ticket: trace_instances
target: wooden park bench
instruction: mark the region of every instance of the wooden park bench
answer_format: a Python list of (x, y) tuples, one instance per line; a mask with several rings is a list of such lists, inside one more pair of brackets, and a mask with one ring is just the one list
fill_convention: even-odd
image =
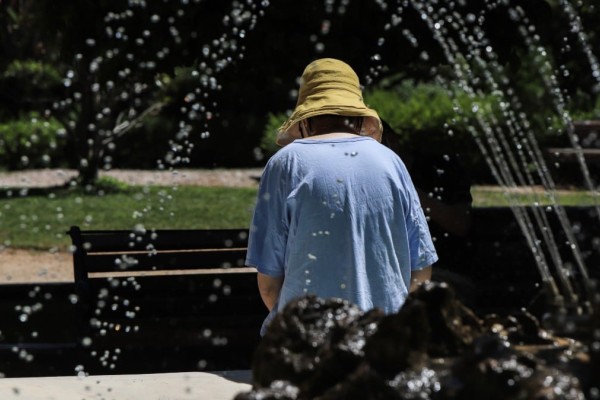
[(551, 173), (557, 182), (562, 185), (573, 186), (585, 186), (586, 181), (582, 172), (581, 161), (584, 162), (589, 172), (592, 182), (598, 182), (600, 175), (600, 120), (593, 120), (589, 121), (574, 121), (573, 126), (578, 146), (549, 147), (545, 149)]
[(176, 230), (120, 231), (84, 230), (73, 226), (69, 231), (75, 250), (73, 254), (75, 286), (78, 305), (81, 344), (97, 362), (91, 361), (88, 370), (113, 373), (242, 369), (248, 369), (254, 349), (258, 343), (260, 326), (267, 312), (258, 294), (255, 269), (244, 267), (248, 233), (245, 229), (215, 230)]
[(13, 377), (71, 375), (79, 373), (107, 374), (237, 370), (250, 368), (253, 352), (259, 341), (259, 329), (268, 312), (259, 297), (254, 269), (244, 267), (248, 232), (244, 229), (218, 230), (193, 230), (119, 231), (83, 230), (73, 226), (69, 231), (73, 245), (74, 282), (29, 283), (0, 285), (0, 376)]
[(579, 153), (583, 156), (586, 162), (600, 162), (600, 121), (592, 120), (590, 121), (575, 121), (573, 124), (575, 136), (576, 135), (578, 144), (581, 148), (567, 147), (552, 147), (547, 149), (548, 153), (553, 156), (559, 161), (574, 161)]
[(575, 135), (578, 146), (558, 147), (550, 147), (546, 148), (546, 153), (550, 162), (557, 172), (567, 176), (567, 180), (573, 180), (572, 176), (580, 173), (580, 159), (581, 157), (593, 174), (600, 168), (600, 120), (594, 121), (577, 121), (573, 122), (573, 132)]

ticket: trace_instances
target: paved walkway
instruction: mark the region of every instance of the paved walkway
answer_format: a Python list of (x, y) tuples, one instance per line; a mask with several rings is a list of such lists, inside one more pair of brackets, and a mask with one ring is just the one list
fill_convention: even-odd
[[(100, 176), (105, 176), (117, 179), (129, 184), (142, 185), (172, 185), (176, 184), (185, 185), (212, 186), (237, 187), (256, 187), (263, 168), (249, 168), (247, 169), (201, 169), (168, 171), (150, 170), (113, 170), (100, 172)], [(25, 188), (58, 186), (66, 183), (78, 175), (75, 170), (59, 169), (41, 169), (39, 170), (31, 170), (11, 172), (0, 172), (0, 188)]]
[(6, 378), (0, 380), (0, 399), (5, 400), (80, 400), (84, 399), (129, 400), (232, 400), (236, 394), (250, 390), (250, 371), (226, 371), (219, 373), (209, 373), (197, 372), (132, 375), (112, 375), (75, 377)]

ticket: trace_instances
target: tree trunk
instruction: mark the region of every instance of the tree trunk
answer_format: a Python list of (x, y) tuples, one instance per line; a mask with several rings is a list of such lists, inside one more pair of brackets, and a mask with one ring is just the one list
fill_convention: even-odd
[(87, 165), (79, 167), (78, 172), (77, 182), (79, 186), (83, 187), (94, 186), (96, 183), (99, 176), (99, 164), (98, 160), (88, 159), (87, 161)]
[[(91, 80), (84, 69), (80, 68), (80, 76), (88, 76), (87, 80), (82, 78), (80, 87), (81, 97), (80, 103), (81, 107), (74, 132), (75, 155), (76, 163), (75, 167), (78, 171), (77, 184), (82, 187), (94, 186), (98, 178), (99, 166), (100, 166), (101, 142), (98, 133), (98, 129), (91, 129), (90, 126), (95, 124), (94, 117), (96, 114), (97, 104), (94, 93), (91, 90)], [(86, 66), (88, 60), (80, 62), (82, 66)]]

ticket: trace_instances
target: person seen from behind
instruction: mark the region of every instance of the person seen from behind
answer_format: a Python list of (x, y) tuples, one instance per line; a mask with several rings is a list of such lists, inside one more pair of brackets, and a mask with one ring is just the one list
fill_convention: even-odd
[(431, 277), (432, 264), (438, 259), (417, 193), (403, 162), (393, 151), (381, 144), (382, 125), (378, 113), (364, 105), (358, 76), (349, 65), (339, 60), (324, 57), (311, 63), (303, 71), (296, 107), (289, 119), (280, 127), (276, 141), (282, 148), (268, 162), (261, 176), (257, 201), (250, 230), (246, 265), (257, 268), (259, 293), (270, 312), (261, 330), (263, 335), (270, 320), (291, 300), (309, 294), (325, 298), (342, 298), (366, 310), (378, 308), (389, 314), (399, 310), (411, 290)]

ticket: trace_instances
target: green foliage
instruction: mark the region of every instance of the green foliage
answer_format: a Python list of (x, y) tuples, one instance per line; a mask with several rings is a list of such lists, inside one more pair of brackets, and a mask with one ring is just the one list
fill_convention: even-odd
[(278, 114), (269, 113), (267, 117), (267, 122), (263, 131), (263, 135), (260, 142), (260, 146), (265, 156), (269, 157), (273, 155), (280, 148), (275, 142), (278, 130), (287, 118), (286, 114), (282, 113)]
[[(440, 85), (432, 83), (421, 83), (417, 84), (410, 80), (406, 80), (390, 88), (377, 88), (365, 92), (365, 102), (379, 114), (398, 134), (397, 140), (406, 152), (423, 153), (425, 149), (442, 153), (451, 152), (456, 153), (458, 148), (463, 154), (463, 159), (473, 163), (480, 162), (480, 156), (468, 127), (480, 128), (477, 119), (502, 121), (498, 100), (492, 95), (476, 97), (471, 96), (457, 88), (447, 89)], [(261, 148), (268, 155), (274, 154), (278, 148), (275, 144), (276, 131), (287, 118), (284, 113), (276, 114), (270, 113), (261, 140)]]
[[(444, 67), (454, 72), (456, 55), (452, 66), (416, 7), (403, 7), (401, 24), (389, 23), (396, 18), (375, 2), (349, 2), (317, 42), (311, 39), (331, 16), (331, 7), (321, 2), (301, 2), (286, 0), (262, 9), (250, 30), (240, 25), (245, 18), (232, 18), (245, 2), (182, 2), (178, 8), (164, 2), (150, 2), (142, 8), (137, 2), (106, 2), (0, 1), (0, 42), (6, 56), (0, 62), (0, 118), (33, 109), (51, 111), (62, 120), (76, 123), (69, 131), (73, 169), (90, 153), (91, 147), (102, 141), (84, 129), (92, 124), (105, 130), (118, 125), (122, 115), (132, 119), (156, 100), (168, 103), (145, 130), (132, 131), (118, 139), (114, 163), (127, 161), (128, 166), (149, 167), (168, 150), (165, 137), (176, 135), (180, 121), (190, 122), (189, 140), (195, 147), (190, 159), (207, 166), (254, 162), (253, 151), (258, 144), (269, 155), (278, 149), (263, 131), (265, 115), (291, 107), (290, 88), (307, 61), (320, 55), (346, 60), (362, 79), (373, 66), (373, 43), (380, 43), (376, 49), (383, 68), (377, 80), (393, 73), (420, 80), (438, 77)], [(553, 97), (539, 77), (541, 63), (534, 60), (537, 52), (524, 45), (520, 29), (524, 29), (536, 48), (544, 49), (561, 87), (570, 97), (569, 110), (590, 112), (598, 86), (577, 37), (579, 33), (587, 35), (591, 49), (598, 48), (600, 17), (596, 0), (580, 0), (575, 7), (584, 29), (576, 29), (565, 12), (565, 1), (543, 0), (538, 1), (498, 2), (492, 8), (485, 2), (467, 2), (453, 11), (458, 20), (467, 21), (467, 16), (477, 15), (482, 40), (465, 24), (465, 35), (471, 50), (489, 41), (496, 62), (508, 72), (509, 85), (523, 105), (517, 112), (524, 112), (536, 134), (547, 134)], [(456, 89), (450, 96), (434, 87), (406, 84), (407, 93), (380, 102), (381, 112), (407, 140), (417, 132), (441, 132), (442, 136), (452, 129), (458, 137), (464, 134), (462, 125), (477, 126), (467, 105), (473, 101)], [(473, 84), (487, 94), (485, 78), (475, 67), (479, 56), (462, 47), (461, 51), (480, 82)], [(432, 3), (428, 13), (443, 15), (444, 2)], [(63, 86), (58, 72), (72, 71), (71, 85)], [(100, 82), (100, 90), (90, 97), (81, 90)], [(461, 45), (449, 22), (447, 39)], [(465, 118), (453, 109), (465, 100)], [(403, 32), (410, 32), (418, 45), (410, 46)], [(514, 19), (522, 10), (527, 19), (524, 25)], [(289, 57), (289, 43), (294, 43), (294, 57)], [(161, 16), (156, 22), (149, 23), (149, 15)], [(185, 100), (190, 92), (196, 96), (194, 101)], [(158, 83), (168, 86), (157, 94)], [(231, 29), (241, 33), (228, 38)], [(315, 52), (320, 45), (326, 53)], [(110, 91), (103, 83), (115, 85)], [(137, 146), (149, 151), (133, 151)], [(120, 38), (123, 31), (130, 40)], [(126, 80), (119, 74), (128, 71)], [(493, 78), (503, 84), (502, 76)], [(251, 8), (258, 11), (258, 1)], [(568, 79), (562, 66), (567, 66)], [(95, 120), (103, 112), (103, 120)], [(485, 72), (492, 70), (483, 64)]]
[(0, 123), (0, 158), (3, 167), (10, 169), (20, 169), (58, 166), (61, 161), (60, 157), (64, 152), (64, 143), (63, 127), (58, 121), (52, 118), (44, 118), (35, 112), (31, 112), (23, 118)]
[(474, 97), (456, 87), (448, 89), (438, 84), (432, 83), (421, 83), (417, 84), (409, 79), (390, 89), (374, 89), (365, 93), (365, 99), (369, 106), (377, 110), (381, 117), (385, 120), (401, 134), (408, 135), (412, 132), (456, 130), (465, 131), (467, 127), (477, 125), (476, 118), (488, 119), (492, 114), (500, 120), (498, 101), (492, 96), (486, 96)]
[(596, 98), (596, 99), (592, 107), (585, 110), (574, 110), (571, 114), (572, 119), (576, 121), (579, 120), (600, 120), (600, 96)]
[[(482, 164), (483, 160), (472, 134), (480, 134), (483, 130), (482, 124), (501, 124), (502, 118), (498, 100), (493, 95), (477, 96), (468, 93), (456, 86), (445, 87), (432, 82), (416, 83), (411, 80), (403, 80), (399, 84), (386, 88), (376, 88), (365, 92), (365, 100), (368, 105), (378, 111), (379, 115), (391, 126), (396, 134), (390, 145), (403, 157), (437, 157), (452, 153), (461, 158), (464, 167), (472, 171), (487, 171), (487, 168), (479, 168)], [(484, 177), (474, 176), (475, 180), (484, 180)]]
[(365, 93), (365, 99), (369, 106), (377, 110), (381, 117), (396, 129), (402, 132), (433, 130), (439, 130), (449, 123), (454, 115), (452, 100), (449, 94), (438, 86), (431, 84), (414, 85), (411, 81), (406, 81), (393, 90), (376, 89)]
[(22, 90), (26, 91), (30, 88), (46, 90), (51, 89), (61, 84), (62, 79), (59, 72), (54, 66), (35, 60), (13, 60), (7, 67), (2, 76), (2, 80), (14, 80), (16, 85)]
[(105, 194), (114, 193), (130, 193), (134, 190), (130, 185), (110, 176), (101, 176), (96, 180), (94, 188), (96, 192), (100, 191)]
[(62, 83), (60, 75), (57, 69), (53, 66), (49, 64), (34, 60), (21, 60), (17, 59), (10, 62), (0, 76), (0, 119), (6, 118), (13, 119), (20, 115), (25, 111), (32, 110), (41, 110), (48, 109), (51, 102), (55, 101), (58, 93), (62, 87)]

